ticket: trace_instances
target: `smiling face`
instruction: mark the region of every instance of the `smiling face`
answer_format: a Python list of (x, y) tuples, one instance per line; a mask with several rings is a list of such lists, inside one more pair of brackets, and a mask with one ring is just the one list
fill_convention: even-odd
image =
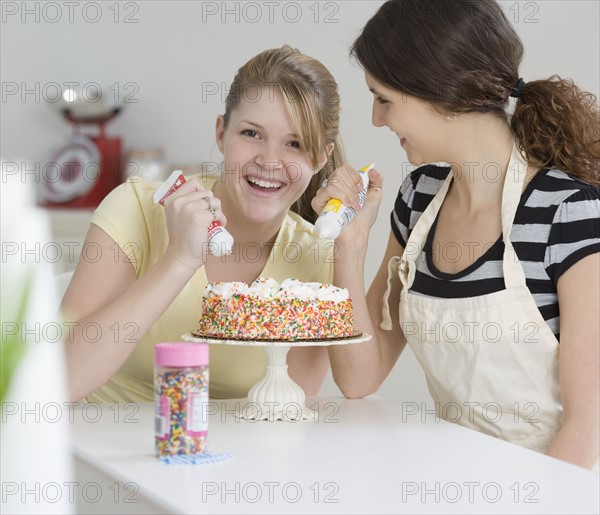
[(451, 145), (453, 127), (445, 115), (437, 111), (432, 103), (427, 102), (385, 86), (367, 72), (364, 72), (367, 85), (374, 96), (372, 115), (372, 123), (377, 127), (387, 126), (399, 139), (401, 146), (405, 149), (409, 161), (415, 165), (443, 161), (443, 156), (447, 155), (447, 150)]
[(325, 152), (320, 158), (319, 166), (316, 170), (311, 166), (309, 150), (300, 148), (299, 138), (293, 125), (282, 95), (276, 88), (264, 88), (257, 102), (242, 98), (230, 115), (228, 127), (225, 128), (223, 115), (217, 118), (216, 135), (217, 143), (224, 156), (225, 166), (225, 194), (237, 208), (239, 214), (249, 221), (260, 223), (283, 218), (292, 204), (302, 195), (314, 174), (325, 165), (327, 158)]

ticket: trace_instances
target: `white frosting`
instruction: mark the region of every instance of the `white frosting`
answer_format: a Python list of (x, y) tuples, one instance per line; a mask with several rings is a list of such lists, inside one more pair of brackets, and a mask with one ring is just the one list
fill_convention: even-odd
[(307, 283), (302, 282), (296, 279), (286, 279), (281, 284), (280, 289), (275, 298), (287, 298), (291, 299), (296, 298), (304, 301), (317, 300), (317, 295), (314, 289)]
[(263, 300), (271, 299), (276, 297), (276, 295), (279, 290), (279, 283), (271, 278), (267, 278), (259, 277), (249, 288), (250, 295), (255, 296)]
[(320, 301), (333, 301), (337, 303), (345, 301), (349, 298), (349, 293), (347, 289), (343, 288), (339, 288), (335, 286), (331, 285), (322, 285), (317, 294)]
[(224, 298), (230, 298), (234, 295), (250, 295), (250, 289), (247, 283), (243, 282), (221, 282), (219, 283), (208, 284), (205, 289), (204, 295), (207, 297), (217, 296), (221, 296)]
[(271, 299), (291, 299), (296, 298), (304, 301), (317, 300), (324, 301), (343, 302), (349, 298), (349, 293), (347, 289), (315, 282), (305, 282), (295, 279), (286, 279), (280, 284), (273, 279), (260, 277), (250, 285), (243, 282), (225, 282), (208, 284), (204, 292), (204, 297), (220, 296), (227, 300), (235, 295), (246, 295), (264, 300)]

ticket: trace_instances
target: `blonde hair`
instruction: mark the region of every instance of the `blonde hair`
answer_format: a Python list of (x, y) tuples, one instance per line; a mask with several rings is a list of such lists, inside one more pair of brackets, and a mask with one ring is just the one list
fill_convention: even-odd
[(287, 109), (298, 136), (301, 148), (309, 154), (311, 165), (315, 170), (318, 166), (319, 158), (325, 151), (328, 144), (333, 143), (334, 149), (323, 168), (313, 176), (307, 188), (300, 198), (291, 206), (292, 210), (313, 224), (317, 216), (311, 208), (311, 202), (324, 179), (328, 178), (334, 170), (344, 164), (345, 157), (339, 133), (340, 100), (336, 81), (324, 65), (314, 58), (305, 55), (288, 45), (279, 48), (266, 50), (255, 56), (237, 71), (225, 102), (224, 125), (227, 129), (231, 113), (250, 88), (276, 88), (282, 94)]

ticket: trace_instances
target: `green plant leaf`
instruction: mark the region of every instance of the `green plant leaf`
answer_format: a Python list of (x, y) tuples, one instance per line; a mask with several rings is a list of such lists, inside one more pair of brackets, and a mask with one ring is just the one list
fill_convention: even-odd
[(25, 280), (24, 287), (17, 293), (21, 295), (18, 301), (18, 308), (16, 312), (16, 320), (10, 322), (17, 324), (17, 329), (14, 334), (6, 335), (5, 331), (7, 320), (2, 325), (2, 338), (0, 346), (0, 402), (3, 402), (9, 388), (10, 382), (19, 362), (25, 353), (26, 349), (26, 344), (22, 338), (22, 327), (29, 300), (29, 296), (31, 288), (31, 274), (28, 274)]

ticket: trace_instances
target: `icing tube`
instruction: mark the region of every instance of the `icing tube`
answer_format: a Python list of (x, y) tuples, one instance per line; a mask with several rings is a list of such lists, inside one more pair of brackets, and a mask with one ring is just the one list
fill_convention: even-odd
[[(318, 218), (315, 224), (315, 228), (321, 238), (328, 239), (336, 239), (340, 234), (343, 228), (356, 216), (357, 212), (351, 207), (345, 205), (338, 199), (332, 198), (327, 203)], [(362, 207), (369, 185), (368, 171), (375, 167), (375, 161), (359, 170), (363, 182), (364, 188), (359, 195), (359, 202)]]
[[(214, 220), (208, 228), (208, 235), (209, 252), (216, 256), (220, 256), (232, 253), (233, 239), (232, 235), (222, 226), (221, 221)], [(154, 203), (164, 205), (164, 200), (183, 185), (186, 181), (181, 170), (176, 170), (170, 176), (157, 190), (154, 195)]]

